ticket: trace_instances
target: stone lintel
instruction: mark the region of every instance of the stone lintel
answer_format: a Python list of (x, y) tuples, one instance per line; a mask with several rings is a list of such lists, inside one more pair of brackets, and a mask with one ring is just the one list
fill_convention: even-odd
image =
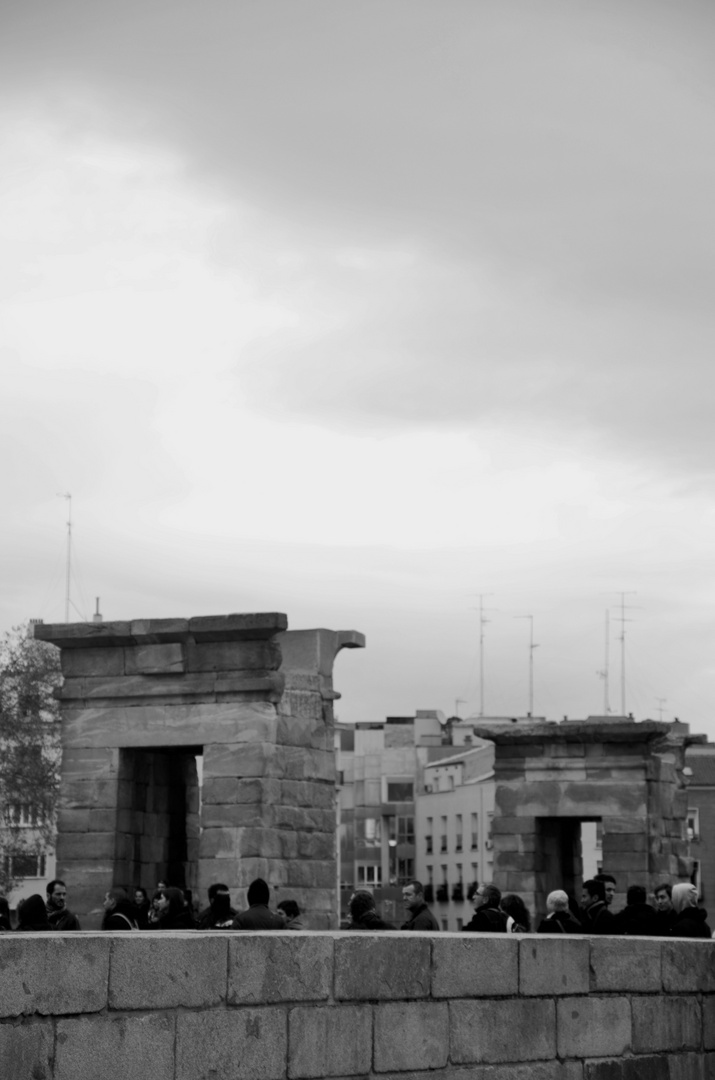
[(61, 648), (87, 648), (180, 643), (191, 641), (204, 642), (236, 641), (255, 639), (267, 639), (287, 629), (287, 615), (280, 613), (259, 613), (167, 619), (151, 619), (95, 623), (37, 624), (33, 627), (35, 639), (49, 642)]
[(550, 722), (521, 727), (510, 725), (508, 729), (479, 725), (474, 726), (474, 735), (493, 742), (500, 747), (509, 747), (532, 743), (535, 747), (557, 743), (587, 743), (591, 742), (626, 743), (649, 743), (667, 736), (679, 743), (688, 736), (686, 724), (647, 720), (639, 722), (627, 720), (618, 720), (601, 723), (585, 721)]

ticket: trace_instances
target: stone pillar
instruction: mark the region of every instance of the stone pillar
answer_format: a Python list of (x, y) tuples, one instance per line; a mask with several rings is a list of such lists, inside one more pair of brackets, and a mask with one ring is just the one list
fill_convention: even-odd
[[(199, 888), (203, 903), (209, 883), (224, 880), (241, 905), (249, 882), (259, 875), (283, 896), (295, 896), (315, 928), (337, 926), (335, 781), (332, 727), (332, 665), (339, 649), (365, 645), (361, 634), (320, 630), (287, 632), (285, 615), (264, 614), (35, 627), (36, 637), (61, 647), (64, 684), (60, 691), (63, 726), (63, 754), (57, 855), (59, 875), (67, 880), (72, 907), (81, 915), (99, 907), (105, 891), (114, 884), (155, 886), (158, 876), (184, 876), (177, 884)], [(196, 772), (197, 757), (203, 768), (200, 806)]]

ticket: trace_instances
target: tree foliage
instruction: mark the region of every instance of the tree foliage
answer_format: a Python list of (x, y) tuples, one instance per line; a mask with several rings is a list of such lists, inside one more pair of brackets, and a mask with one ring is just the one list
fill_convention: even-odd
[(40, 855), (54, 845), (60, 756), (60, 728), (59, 707), (53, 692), (61, 683), (59, 650), (47, 643), (33, 640), (31, 625), (22, 625), (5, 634), (0, 643), (0, 856), (0, 891), (7, 891), (22, 874), (34, 854)]

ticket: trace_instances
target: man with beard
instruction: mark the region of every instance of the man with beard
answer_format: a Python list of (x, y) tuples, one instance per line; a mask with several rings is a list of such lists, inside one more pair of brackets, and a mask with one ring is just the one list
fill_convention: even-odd
[(81, 929), (78, 918), (67, 908), (66, 903), (67, 890), (64, 882), (58, 879), (50, 882), (46, 889), (47, 899), (46, 904), (47, 916), (53, 930), (60, 931), (77, 931)]

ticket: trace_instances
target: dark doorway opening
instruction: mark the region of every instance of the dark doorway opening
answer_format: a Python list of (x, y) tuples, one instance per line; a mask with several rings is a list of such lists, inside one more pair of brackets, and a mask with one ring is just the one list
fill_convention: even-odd
[(575, 898), (576, 902), (580, 904), (584, 869), (582, 825), (586, 821), (598, 823), (599, 819), (583, 819), (571, 817), (545, 817), (537, 819), (537, 830), (538, 858), (536, 868), (535, 908), (539, 916), (546, 914), (546, 896), (553, 890), (562, 889)]
[(169, 748), (120, 750), (119, 792), (116, 853), (114, 883), (129, 888), (140, 885), (151, 892), (159, 881), (191, 891), (197, 888), (200, 797), (197, 759), (202, 753), (202, 747)]

